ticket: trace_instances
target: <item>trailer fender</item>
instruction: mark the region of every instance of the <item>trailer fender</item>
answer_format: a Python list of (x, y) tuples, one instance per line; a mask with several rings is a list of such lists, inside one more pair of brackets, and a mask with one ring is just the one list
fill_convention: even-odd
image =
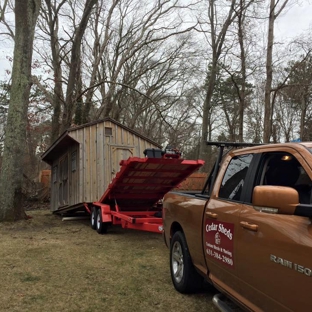
[(103, 223), (106, 222), (112, 222), (112, 218), (110, 206), (109, 205), (101, 204), (100, 208), (101, 210), (102, 217), (102, 221)]

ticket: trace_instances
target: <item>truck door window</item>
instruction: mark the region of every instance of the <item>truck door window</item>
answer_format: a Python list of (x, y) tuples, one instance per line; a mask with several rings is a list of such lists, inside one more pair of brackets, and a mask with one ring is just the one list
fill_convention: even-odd
[(259, 184), (266, 185), (284, 186), (291, 187), (297, 190), (299, 195), (299, 202), (303, 204), (310, 204), (310, 197), (312, 182), (308, 175), (297, 159), (292, 155), (288, 153), (268, 153), (264, 155), (263, 167)]
[(219, 192), (219, 198), (234, 200), (239, 200), (244, 183), (247, 172), (253, 156), (252, 154), (247, 154), (249, 155), (245, 155), (234, 157), (230, 162), (223, 178)]

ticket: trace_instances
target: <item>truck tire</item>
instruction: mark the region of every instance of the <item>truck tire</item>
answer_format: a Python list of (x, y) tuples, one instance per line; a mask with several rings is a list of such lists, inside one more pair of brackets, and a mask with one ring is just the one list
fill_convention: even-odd
[(190, 293), (198, 291), (202, 287), (203, 283), (203, 279), (195, 269), (193, 264), (191, 258), (186, 241), (185, 237), (183, 233), (178, 230), (173, 236), (171, 241), (170, 248), (170, 269), (172, 281), (174, 285), (175, 289), (181, 293)]
[(94, 207), (92, 207), (91, 210), (91, 228), (95, 230), (96, 228), (97, 213), (97, 209)]
[(107, 229), (108, 225), (107, 223), (103, 223), (102, 220), (102, 216), (101, 209), (97, 209), (96, 218), (96, 229), (99, 234), (102, 234), (107, 233)]

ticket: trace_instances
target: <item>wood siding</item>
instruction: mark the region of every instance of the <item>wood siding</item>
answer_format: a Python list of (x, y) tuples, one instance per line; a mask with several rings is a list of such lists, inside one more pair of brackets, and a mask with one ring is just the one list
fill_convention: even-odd
[[(67, 134), (79, 143), (73, 144), (60, 156), (52, 163), (51, 193), (51, 208), (54, 212), (65, 205), (72, 206), (95, 201), (100, 198), (120, 168), (119, 164), (122, 159), (126, 159), (133, 156), (140, 157), (144, 157), (143, 151), (148, 148), (160, 148), (143, 138), (111, 121), (104, 121), (92, 125), (70, 130)], [(68, 160), (68, 182), (60, 176), (61, 163), (66, 157)], [(68, 200), (66, 204), (66, 198), (62, 198), (61, 189), (66, 187), (66, 182), (68, 186)], [(76, 151), (77, 166), (76, 170), (72, 170), (72, 154)], [(53, 181), (53, 167), (58, 165), (58, 174), (57, 181)], [(66, 195), (66, 189), (62, 192)]]
[[(78, 178), (79, 173), (78, 168), (78, 155), (79, 147), (78, 143), (68, 147), (60, 157), (53, 162), (51, 169), (52, 169), (51, 178), (51, 209), (54, 211), (61, 207), (73, 205), (77, 203), (78, 197)], [(76, 168), (73, 168), (72, 157), (74, 152), (76, 155)]]

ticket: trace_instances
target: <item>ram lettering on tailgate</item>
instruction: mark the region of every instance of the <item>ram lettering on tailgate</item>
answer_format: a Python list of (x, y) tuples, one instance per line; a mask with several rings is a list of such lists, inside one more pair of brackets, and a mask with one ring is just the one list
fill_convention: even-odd
[(234, 266), (234, 257), (233, 253), (234, 237), (234, 224), (223, 222), (216, 221), (207, 219), (205, 226), (205, 240), (206, 254), (216, 260), (223, 264), (233, 268)]

